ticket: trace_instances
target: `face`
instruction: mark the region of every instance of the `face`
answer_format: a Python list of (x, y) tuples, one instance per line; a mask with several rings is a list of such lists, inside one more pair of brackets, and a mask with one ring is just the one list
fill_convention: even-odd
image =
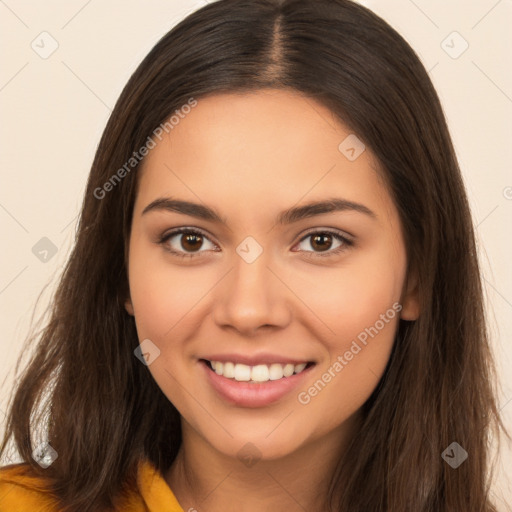
[(278, 458), (339, 432), (355, 417), (380, 380), (389, 358), (400, 317), (411, 321), (419, 315), (413, 279), (406, 276), (407, 259), (398, 214), (370, 149), (363, 149), (347, 128), (334, 118), (330, 111), (312, 99), (295, 92), (269, 89), (249, 94), (222, 94), (201, 99), (147, 155), (140, 175), (129, 245), (129, 273), (130, 295), (125, 307), (135, 318), (139, 338), (150, 355), (148, 368), (156, 382), (181, 415), (186, 428), (219, 452), (233, 458), (248, 441), (256, 446), (263, 458)]

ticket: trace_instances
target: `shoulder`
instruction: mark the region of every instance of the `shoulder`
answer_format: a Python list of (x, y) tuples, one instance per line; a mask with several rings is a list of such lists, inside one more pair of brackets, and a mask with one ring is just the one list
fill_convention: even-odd
[(33, 470), (28, 463), (21, 463), (0, 467), (0, 512), (25, 512), (31, 510), (43, 512), (58, 512), (57, 499), (49, 493), (48, 489), (49, 481), (35, 474)]
[[(23, 463), (0, 467), (0, 512), (61, 512), (62, 508), (57, 497), (50, 492), (51, 486), (51, 480), (40, 475), (27, 463)], [(137, 476), (137, 487), (126, 490), (116, 495), (114, 507), (116, 511), (129, 512), (159, 512), (164, 510), (170, 512), (184, 512), (161, 474), (152, 463), (147, 460), (142, 460), (139, 466)]]

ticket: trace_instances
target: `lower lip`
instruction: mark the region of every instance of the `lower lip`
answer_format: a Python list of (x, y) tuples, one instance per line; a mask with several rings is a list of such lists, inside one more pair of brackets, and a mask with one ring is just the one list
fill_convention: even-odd
[(301, 373), (286, 377), (277, 380), (258, 383), (240, 382), (217, 374), (202, 360), (201, 364), (211, 385), (224, 400), (234, 405), (252, 408), (265, 406), (274, 403), (289, 393), (295, 388), (297, 388), (314, 366), (314, 364), (303, 370)]

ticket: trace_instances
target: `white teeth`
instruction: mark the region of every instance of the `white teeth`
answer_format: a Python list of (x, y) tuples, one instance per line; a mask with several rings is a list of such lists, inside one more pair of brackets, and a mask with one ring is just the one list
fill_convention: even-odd
[(227, 362), (225, 363), (224, 364), (223, 371), (223, 375), (228, 378), (234, 378), (235, 374), (234, 368), (235, 370), (235, 365), (231, 362)]
[(306, 363), (302, 363), (298, 365), (295, 365), (294, 369), (295, 373), (299, 373), (303, 371), (306, 366)]
[(249, 381), (251, 378), (251, 367), (243, 364), (236, 364), (234, 368), (234, 379), (238, 381)]
[(265, 365), (259, 365), (252, 367), (251, 374), (251, 380), (255, 381), (256, 382), (265, 382), (269, 380), (269, 368)]
[(283, 373), (284, 377), (288, 377), (292, 375), (293, 375), (295, 368), (293, 364), (286, 364), (283, 369)]
[(283, 366), (279, 364), (271, 364), (269, 370), (269, 376), (270, 380), (277, 380), (282, 378), (283, 376)]
[(236, 364), (232, 362), (228, 362), (210, 361), (212, 368), (217, 374), (237, 381), (264, 382), (271, 380), (277, 380), (288, 377), (302, 372), (306, 367), (308, 363), (303, 363), (295, 365), (290, 363), (284, 364), (274, 363), (270, 365), (260, 364), (252, 367), (244, 364)]

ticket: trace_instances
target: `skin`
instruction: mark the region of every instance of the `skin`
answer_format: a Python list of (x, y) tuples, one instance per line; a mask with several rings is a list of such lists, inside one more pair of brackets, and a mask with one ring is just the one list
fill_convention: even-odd
[[(356, 434), (360, 411), (384, 372), (392, 348), (399, 317), (414, 321), (419, 313), (415, 276), (406, 275), (407, 259), (399, 216), (371, 151), (367, 149), (353, 162), (337, 148), (351, 132), (322, 105), (298, 92), (267, 89), (248, 94), (225, 94), (206, 97), (147, 155), (141, 172), (129, 244), (129, 272), (130, 296), (126, 301), (127, 312), (135, 316), (139, 340), (150, 339), (162, 352), (148, 367), (157, 384), (182, 415), (183, 444), (176, 460), (164, 476), (184, 510), (253, 512), (267, 510), (324, 511), (328, 483), (348, 441)], [(272, 405), (254, 408), (242, 407), (225, 402), (209, 384), (200, 358), (213, 353), (257, 354), (267, 352), (316, 362), (303, 384)], [(359, 334), (378, 320), (397, 302), (403, 307), (325, 387), (306, 404), (299, 403), (296, 395), (314, 384), (352, 344)], [(335, 196), (367, 206), (375, 217), (354, 210), (325, 213), (282, 226), (275, 222), (279, 213), (288, 208)], [(164, 209), (141, 213), (155, 198), (170, 197), (209, 205), (226, 221), (227, 226)], [(353, 245), (327, 258), (309, 233), (313, 229), (317, 233), (328, 228), (350, 234)], [(176, 235), (164, 244), (157, 243), (160, 235), (180, 227), (197, 228), (205, 234), (202, 245), (180, 245), (186, 235)], [(264, 250), (250, 265), (235, 250), (247, 236), (252, 236)], [(257, 449), (261, 458), (249, 468), (236, 455), (250, 441)], [(166, 245), (178, 251), (200, 254), (193, 259), (179, 258), (165, 249)], [(335, 237), (328, 237), (326, 246), (331, 253), (341, 245)]]

